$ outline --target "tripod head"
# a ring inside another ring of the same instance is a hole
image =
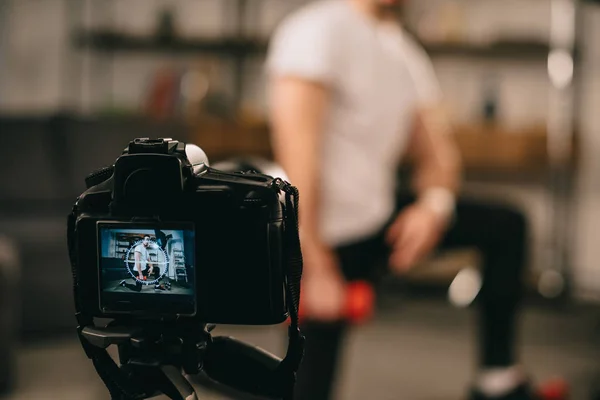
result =
[[[189,379],[218,387],[223,393],[231,393],[232,389],[262,399],[280,399],[290,397],[295,378],[287,372],[284,362],[279,358],[261,349],[229,337],[212,337],[211,332],[216,325],[189,326],[192,324],[169,321],[159,325],[154,322],[145,326],[137,321],[135,325],[112,323],[103,328],[87,327],[83,329],[80,336],[84,349],[95,353],[102,352],[108,359],[95,357],[95,365],[111,392],[112,398],[122,400],[145,399],[163,394],[174,400],[200,400]],[[116,365],[104,350],[112,344],[118,347],[120,367]]]

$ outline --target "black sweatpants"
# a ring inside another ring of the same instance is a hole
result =
[[[129,283],[125,283],[124,286],[133,291],[137,292],[141,292],[143,285],[142,283],[135,279],[133,284]],[[150,278],[149,269],[145,269],[147,270],[142,271],[142,275]],[[158,278],[159,274],[160,274],[157,268],[153,272],[153,276],[154,278]],[[132,272],[137,273],[135,270]]]
[[[526,240],[527,232],[525,219],[521,213],[507,207],[459,200],[457,205],[456,218],[440,244],[440,248],[475,247],[479,250],[483,259],[483,284],[477,300],[479,311],[478,328],[480,363],[481,367],[496,367],[509,366],[515,363],[515,322],[522,291],[522,273],[526,258]],[[300,400],[329,400],[337,368],[338,357],[343,345],[343,341],[347,327],[344,323],[327,323],[306,322],[302,328],[306,338],[305,356],[299,370],[295,399]],[[343,272],[347,280],[366,279],[376,281],[381,272],[377,267],[386,264],[389,251],[384,241],[385,229],[371,237],[336,249]],[[400,209],[412,203],[414,199],[407,196],[399,200]]]

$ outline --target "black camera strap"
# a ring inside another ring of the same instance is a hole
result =
[[[280,178],[276,178],[273,182],[285,195],[285,224],[284,231],[286,238],[285,256],[287,269],[286,274],[287,283],[286,288],[287,295],[290,300],[288,306],[290,317],[290,323],[288,335],[289,339],[289,343],[287,353],[280,365],[281,371],[292,381],[287,383],[287,387],[294,388],[296,373],[300,365],[304,352],[304,344],[305,338],[300,332],[298,315],[299,311],[301,287],[301,280],[303,269],[303,263],[299,233],[299,193],[298,189]],[[288,393],[283,399],[292,399],[294,394]]]

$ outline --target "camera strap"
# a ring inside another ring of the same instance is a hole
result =
[[[290,317],[290,324],[288,331],[289,343],[287,353],[280,365],[280,370],[289,381],[284,382],[291,392],[284,396],[284,399],[292,399],[293,395],[291,391],[294,386],[296,374],[303,356],[305,337],[300,333],[298,312],[299,311],[301,282],[303,263],[299,233],[299,193],[298,189],[280,178],[276,178],[272,183],[285,194],[284,222],[285,246],[286,283],[286,294],[290,300],[288,306]]]

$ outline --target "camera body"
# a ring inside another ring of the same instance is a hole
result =
[[[152,320],[179,319],[195,319],[200,322],[257,325],[282,323],[288,316],[285,267],[286,243],[285,236],[285,201],[274,177],[254,172],[226,172],[212,169],[200,148],[169,139],[153,140],[142,138],[133,140],[113,166],[91,175],[87,180],[88,189],[78,199],[74,207],[70,250],[78,287],[79,309],[96,317],[125,319],[133,317]]]

